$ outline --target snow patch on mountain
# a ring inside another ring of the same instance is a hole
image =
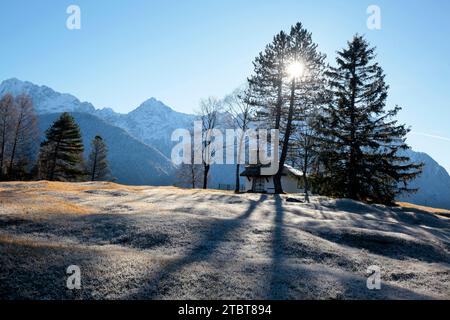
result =
[[[111,108],[96,109],[91,103],[86,102],[82,102],[73,95],[59,93],[46,86],[41,86],[14,78],[3,81],[0,85],[0,97],[9,92],[14,95],[23,94],[29,95],[33,101],[37,113],[41,115],[66,111],[71,112],[89,113],[98,117],[110,124],[125,130],[129,134],[145,143],[158,149],[167,156],[170,156],[170,151],[173,145],[171,141],[171,136],[173,131],[179,128],[190,128],[193,124],[195,116],[174,111],[174,110],[155,98],[151,98],[144,102],[130,113],[126,114],[117,113]]]
[[[172,147],[171,137],[173,132],[177,129],[184,128],[190,128],[193,124],[196,116],[177,112],[155,98],[151,98],[143,103],[129,114],[103,118],[109,121],[125,130],[134,137],[139,139],[145,143],[154,146],[163,152],[166,156],[170,156],[170,151]],[[97,114],[101,117],[103,115]]]
[[[76,112],[93,113],[95,110],[94,106],[90,103],[86,102],[82,102],[72,95],[59,93],[46,86],[39,86],[27,81],[22,81],[14,78],[3,81],[0,85],[0,97],[7,93],[10,93],[14,95],[25,94],[29,95],[32,99],[37,113],[42,114],[58,112],[62,110],[70,112]]]

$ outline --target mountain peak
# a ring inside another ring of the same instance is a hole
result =
[[[55,113],[64,111],[73,112],[85,112],[95,114],[106,117],[110,117],[116,114],[112,109],[107,108],[96,110],[93,105],[87,102],[82,102],[73,95],[58,92],[47,86],[43,85],[39,85],[13,77],[2,81],[0,84],[0,96],[9,93],[14,95],[23,94],[29,95],[32,99],[36,109],[39,114],[50,113]],[[171,113],[175,111],[159,100],[154,97],[152,97],[145,101],[131,113],[135,114],[148,113]]]
[[[145,101],[138,107],[130,113],[138,113],[145,112],[143,113],[152,112],[172,112],[173,110],[162,102],[153,97]]]
[[[166,109],[170,109],[169,107],[162,102],[153,97],[152,97],[141,104],[139,108],[143,107],[144,108],[153,108]]]
[[[4,91],[8,90],[9,91],[13,91],[10,93],[15,93],[16,91],[21,90],[27,87],[29,87],[36,86],[32,83],[27,81],[23,81],[17,78],[13,77],[5,80],[0,83],[0,88],[4,89]]]
[[[15,90],[23,90],[27,88],[40,88],[40,89],[54,92],[54,90],[47,86],[43,85],[38,85],[28,81],[24,81],[19,79],[15,77],[11,77],[13,78],[6,79],[1,82],[0,85],[1,88],[7,88],[14,91]]]
[[[22,83],[24,82],[18,79],[19,78],[11,77],[13,78],[6,79],[2,81],[1,85],[7,84]]]

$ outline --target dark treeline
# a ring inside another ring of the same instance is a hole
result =
[[[93,139],[88,161],[84,161],[83,156],[84,147],[80,130],[73,117],[67,113],[63,113],[46,132],[45,139],[38,149],[40,139],[36,116],[31,98],[26,95],[20,95],[16,97],[10,94],[5,94],[0,100],[0,180],[6,181],[17,180],[80,181],[90,180],[94,181],[111,179],[111,174],[107,160],[107,146],[101,137],[97,136]]]

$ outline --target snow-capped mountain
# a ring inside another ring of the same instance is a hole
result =
[[[139,139],[133,138],[127,130],[122,129],[120,124],[122,120],[125,127],[127,123],[126,115],[119,114],[110,109],[96,110],[91,103],[81,101],[72,95],[59,93],[46,86],[40,86],[13,78],[2,82],[0,86],[0,97],[7,93],[15,95],[26,94],[32,98],[35,109],[39,116],[39,124],[42,134],[48,128],[61,112],[71,112],[80,126],[87,153],[90,148],[90,142],[95,135],[100,134],[108,144],[110,165],[113,174],[119,183],[138,185],[146,184],[151,185],[172,185],[175,168],[170,160],[156,148],[146,144]]]
[[[179,128],[191,128],[196,116],[175,111],[163,103],[154,98],[147,100],[129,114],[120,114],[109,108],[95,109],[93,105],[87,102],[82,102],[72,95],[59,93],[45,86],[39,86],[29,82],[21,81],[17,79],[4,80],[0,85],[0,97],[8,92],[15,95],[25,93],[31,97],[38,113],[42,115],[66,111],[73,112],[87,113],[101,119],[112,128],[117,127],[123,129],[128,135],[141,143],[160,151],[165,157],[158,157],[154,159],[164,159],[163,170],[169,172],[171,167],[166,163],[173,147],[176,142],[171,141],[172,132]],[[425,166],[423,174],[412,182],[411,186],[420,190],[417,194],[401,197],[401,200],[423,205],[450,209],[450,177],[446,170],[426,154],[408,150],[408,154],[414,162],[424,162]],[[219,184],[234,184],[234,165],[217,165],[212,168],[212,178],[210,182],[210,187],[217,188]],[[122,177],[127,177],[126,169],[134,172],[133,166],[140,162],[138,154],[131,163],[121,160]],[[132,184],[146,184],[146,179],[139,179],[139,174],[135,174],[134,178],[125,182]],[[148,164],[149,150],[141,153],[143,157],[141,161]],[[150,174],[154,171],[156,163],[154,160],[147,169]],[[126,135],[121,134],[121,145],[126,144]],[[89,118],[90,126],[94,126],[95,121]],[[123,149],[126,153],[131,154],[133,150]],[[115,143],[114,138],[110,138],[111,144]],[[84,121],[80,114],[79,117],[80,121]]]
[[[14,78],[3,81],[0,85],[0,97],[7,93],[14,95],[25,94],[29,95],[32,99],[37,113],[41,114],[59,112],[62,110],[70,112],[82,112],[91,113],[96,111],[93,105],[87,102],[82,102],[72,95],[59,93],[46,86],[39,86],[27,81],[22,81]]]
[[[65,111],[70,112],[80,112],[92,114],[102,119],[108,123],[123,129],[133,137],[147,144],[156,148],[168,157],[173,144],[170,140],[172,132],[176,129],[181,128],[188,128],[192,126],[195,116],[177,112],[154,98],[150,98],[128,114],[122,114],[114,112],[112,108],[95,109],[91,103],[87,102],[82,102],[72,95],[59,93],[46,86],[40,86],[33,83],[12,78],[4,81],[0,84],[0,97],[9,92],[14,95],[23,94],[28,94],[32,99],[36,110],[39,115]]]
[[[131,135],[147,144],[155,147],[167,156],[169,156],[173,145],[171,141],[171,136],[173,131],[179,128],[188,128],[192,126],[195,116],[174,111],[163,103],[154,98],[150,98],[128,114],[120,114],[116,113],[110,109],[95,110],[94,114],[106,121],[125,130]]]

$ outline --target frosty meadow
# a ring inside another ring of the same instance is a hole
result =
[[[0,6],[0,29],[9,48],[0,54],[3,62],[0,72],[0,300],[175,300],[161,302],[162,314],[184,319],[247,318],[263,319],[279,315],[284,302],[304,314],[303,305],[289,300],[377,300],[450,300],[450,158],[448,122],[450,94],[449,41],[445,41],[450,25],[445,13],[450,11],[449,0],[383,0],[373,3],[356,0],[261,0],[109,1],[2,0]],[[315,314],[327,308],[315,305]]]

